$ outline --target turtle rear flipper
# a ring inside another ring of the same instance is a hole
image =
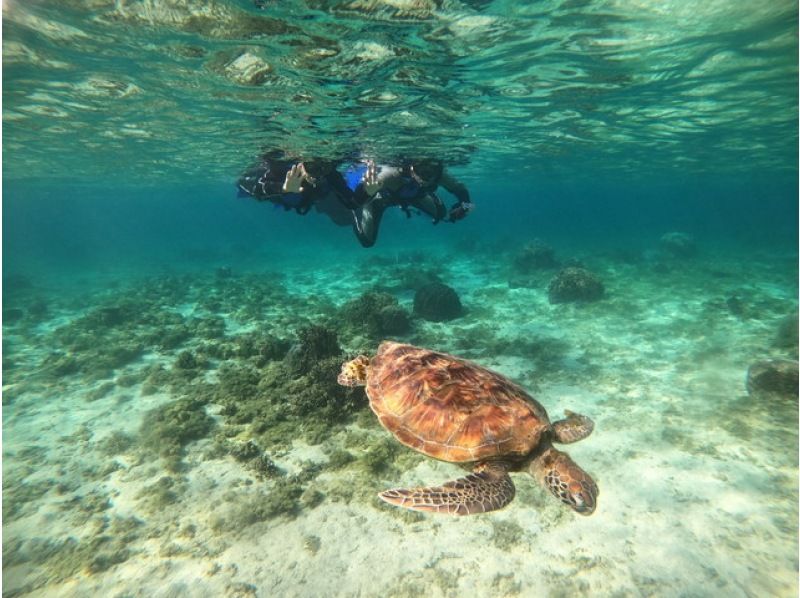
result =
[[[565,411],[566,419],[557,421],[552,424],[554,440],[559,443],[566,444],[576,442],[587,437],[592,433],[594,426],[594,422],[586,416],[567,410]]]
[[[459,515],[482,513],[501,509],[512,501],[515,495],[515,487],[505,467],[500,464],[476,466],[472,474],[446,483],[441,486],[404,489],[391,489],[378,494],[381,499],[391,504],[414,510]]]

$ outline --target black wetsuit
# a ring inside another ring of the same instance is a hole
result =
[[[387,177],[380,191],[370,199],[361,182],[354,192],[355,201],[362,206],[354,211],[354,231],[362,246],[371,247],[376,242],[382,217],[386,207],[399,206],[410,216],[409,208],[414,208],[432,217],[435,224],[447,217],[448,212],[444,204],[435,192],[440,184],[459,200],[450,212],[450,221],[455,221],[454,211],[458,206],[471,205],[469,193],[465,186],[445,174],[434,184],[422,186],[408,174],[400,169],[394,174]]]
[[[247,195],[251,196],[260,201],[269,201],[282,206],[287,210],[293,210],[302,215],[306,214],[316,202],[326,199],[328,195],[332,195],[348,209],[355,209],[354,195],[347,185],[342,175],[335,168],[322,176],[318,177],[314,185],[304,182],[303,191],[296,193],[287,193],[282,190],[287,174],[296,162],[281,160],[265,159],[258,165],[245,172],[238,180],[238,188]]]

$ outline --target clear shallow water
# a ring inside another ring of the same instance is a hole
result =
[[[797,595],[797,401],[747,396],[746,368],[760,358],[797,359],[796,329],[781,337],[797,311],[797,3],[689,2],[378,2],[358,2],[179,3],[175,2],[5,2],[3,13],[3,461],[4,595],[120,595],[451,596],[476,589],[480,595]],[[599,509],[590,519],[573,516],[525,476],[516,475],[517,499],[501,513],[468,519],[417,517],[383,506],[374,494],[393,485],[438,484],[461,473],[400,447],[366,409],[363,395],[341,395],[324,374],[292,371],[286,350],[310,323],[336,330],[341,356],[372,350],[384,336],[448,351],[498,370],[531,390],[555,420],[566,408],[585,412],[598,423],[594,435],[568,450],[601,486]],[[302,217],[234,196],[235,177],[264,149],[277,147],[298,155],[358,156],[439,155],[471,189],[477,211],[454,226],[387,213],[377,247],[364,251],[349,231],[314,213]],[[467,313],[442,325],[412,316],[410,328],[392,334],[371,329],[362,293],[377,289],[408,314],[425,271],[434,273],[458,291]],[[559,268],[528,270],[525,246],[537,238],[551,246],[560,265],[576,259],[604,281],[605,298],[587,305],[549,304],[547,287]],[[672,255],[659,239],[672,230],[692,236],[698,252],[690,258]],[[267,456],[280,473],[254,461],[248,450]]]
[[[6,165],[6,177],[27,178],[47,167],[49,176],[96,180],[222,179],[233,177],[262,147],[286,149],[290,154],[364,155],[388,158],[405,154],[434,153],[453,162],[475,160],[475,178],[497,167],[530,169],[533,173],[573,178],[604,173],[646,179],[655,172],[740,174],[742,170],[794,173],[797,161],[796,100],[797,75],[796,54],[797,3],[780,1],[757,7],[743,1],[645,3],[641,2],[435,2],[431,0],[283,2],[250,3],[244,1],[201,4],[178,2],[128,2],[7,3],[4,12],[4,119],[7,151],[16,157]]]

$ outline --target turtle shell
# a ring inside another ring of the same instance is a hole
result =
[[[499,374],[470,362],[447,354],[394,342],[386,341],[381,344],[375,357],[371,360],[367,376],[366,389],[371,407],[384,427],[395,435],[400,442],[429,456],[449,462],[468,462],[499,458],[523,457],[537,446],[543,433],[551,429],[549,419],[543,407],[518,386]]]

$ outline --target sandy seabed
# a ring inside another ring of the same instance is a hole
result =
[[[505,374],[530,390],[556,420],[566,408],[590,415],[597,425],[591,437],[567,448],[572,457],[594,476],[600,488],[599,505],[593,516],[584,518],[562,507],[526,474],[515,474],[517,499],[501,512],[464,518],[412,514],[380,503],[374,494],[391,486],[439,484],[463,473],[451,464],[416,458],[403,448],[387,457],[397,462],[366,477],[355,472],[360,453],[391,436],[361,415],[316,445],[299,438],[280,450],[264,447],[287,476],[310,470],[299,510],[251,519],[230,516],[236,505],[251,504],[278,491],[285,478],[265,480],[230,455],[213,451],[213,435],[186,444],[179,473],[165,471],[162,460],[142,458],[135,445],[108,451],[109,438],[137,439],[146,413],[173,400],[164,388],[142,394],[142,383],[105,385],[68,372],[56,379],[40,377],[51,333],[114,294],[130,282],[100,283],[80,301],[57,304],[35,326],[11,322],[4,327],[3,474],[4,479],[3,596],[461,596],[796,596],[798,592],[798,428],[796,399],[748,398],[744,382],[749,363],[771,357],[796,359],[796,348],[775,345],[780,321],[797,310],[796,256],[700,257],[678,263],[590,255],[583,261],[606,283],[606,297],[597,303],[550,305],[546,285],[554,271],[533,275],[531,284],[508,284],[514,276],[509,262],[480,263],[462,255],[440,274],[461,296],[467,315],[443,324],[416,320],[414,332],[399,338],[464,356]],[[352,299],[376,282],[365,271],[286,266],[283,282],[289,292],[336,304]],[[160,361],[172,365],[177,351],[148,352],[114,372],[116,377]],[[514,347],[544,340],[561,349],[556,358],[535,360]],[[352,465],[330,469],[328,445],[347,446],[356,459]],[[294,305],[284,302],[264,317],[290,322]],[[225,410],[211,401],[203,407],[219,426],[225,425]],[[228,336],[248,329],[220,310]],[[200,308],[188,302],[170,307],[189,316]],[[397,292],[401,305],[411,311],[412,292]],[[352,485],[350,494],[327,489]],[[363,440],[346,445],[353,433]]]

